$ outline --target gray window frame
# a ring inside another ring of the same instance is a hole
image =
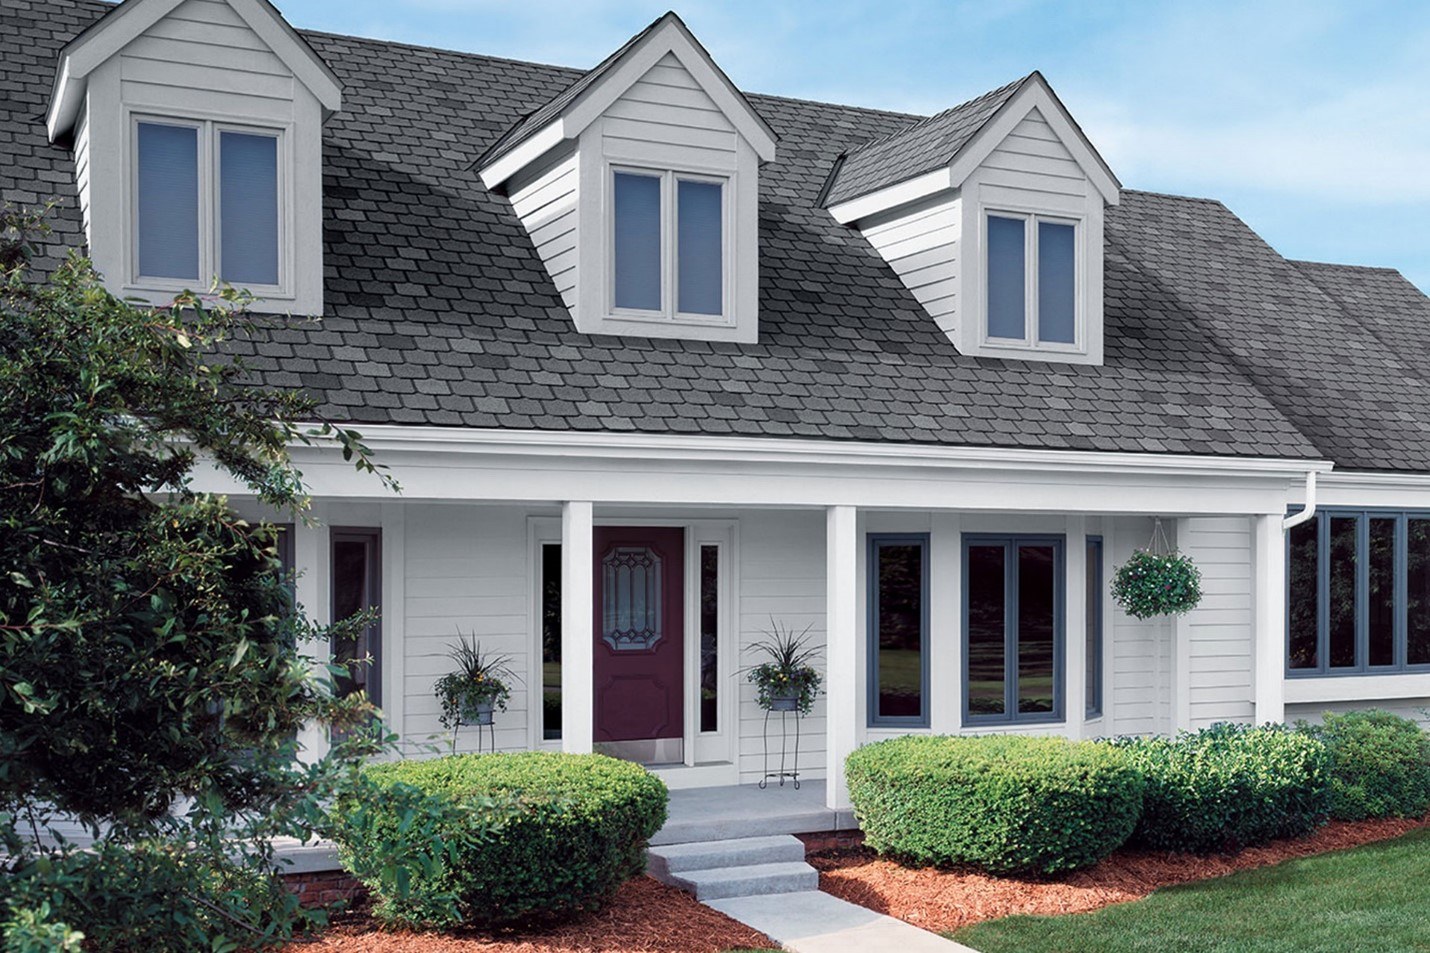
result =
[[[1291,663],[1291,532],[1284,533],[1285,571],[1285,627],[1283,650],[1285,677],[1289,679],[1418,674],[1430,673],[1430,663],[1410,664],[1408,659],[1408,524],[1410,520],[1430,521],[1430,511],[1367,507],[1324,507],[1318,507],[1312,519],[1316,524],[1317,556],[1316,578],[1317,640],[1317,666],[1313,668],[1292,668]],[[1356,518],[1355,651],[1356,665],[1344,667],[1329,666],[1330,556],[1330,522],[1337,518]],[[1393,664],[1379,666],[1369,666],[1369,522],[1371,518],[1395,520]]]
[[[377,708],[382,707],[384,688],[382,674],[385,657],[383,639],[382,612],[383,563],[382,554],[382,531],[380,527],[334,526],[330,528],[328,549],[329,587],[328,597],[330,618],[336,615],[336,581],[334,572],[336,547],[340,542],[361,542],[371,545],[367,584],[369,608],[377,613],[377,617],[368,628],[370,653],[372,660],[365,685],[369,701]]]
[[[961,714],[963,726],[998,725],[1056,724],[1066,723],[1066,598],[1067,570],[1065,534],[1025,534],[963,533],[961,555],[962,601],[961,612]],[[1017,710],[1018,686],[1017,654],[1018,638],[1018,609],[1016,599],[1018,579],[1016,552],[1023,545],[1052,546],[1054,550],[1054,622],[1053,709],[1052,713],[1020,714]],[[969,709],[970,625],[969,551],[974,546],[987,546],[1001,543],[1005,548],[1004,571],[1004,667],[1004,712],[996,715],[972,714]]]
[[[1087,608],[1087,616],[1095,624],[1086,634],[1087,644],[1090,648],[1089,657],[1087,696],[1085,700],[1085,718],[1096,718],[1104,715],[1104,702],[1103,695],[1105,682],[1104,661],[1104,646],[1105,582],[1103,565],[1104,553],[1104,544],[1102,535],[1087,535],[1085,539],[1086,571],[1095,583],[1087,588],[1093,594],[1092,603]],[[1096,550],[1096,560],[1090,558],[1094,546]]]
[[[883,727],[926,728],[930,726],[930,579],[930,533],[868,533],[866,544],[866,584],[867,716],[867,727]],[[884,545],[916,545],[921,553],[920,608],[920,716],[884,716],[879,714],[879,636],[877,622],[879,615],[879,575],[877,571],[879,548]]]

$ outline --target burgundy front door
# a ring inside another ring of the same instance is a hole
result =
[[[597,526],[594,530],[594,739],[599,743],[683,737],[684,530],[679,528]]]

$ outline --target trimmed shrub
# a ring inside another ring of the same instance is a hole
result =
[[[1092,865],[1120,846],[1134,830],[1142,802],[1143,780],[1120,751],[1106,745],[1053,738],[997,735],[977,737],[907,736],[861,747],[847,758],[848,789],[868,845],[901,862],[916,865],[971,865],[994,874],[1053,873]]]
[[[1305,733],[1280,725],[1257,727],[1221,723],[1195,733],[1184,732],[1176,737],[1119,738],[1108,745],[1125,753],[1147,779],[1143,811],[1132,842],[1151,849],[1198,853],[1229,851],[1281,837],[1298,836],[1309,832],[1325,822],[1329,806],[1328,760],[1325,746]]]
[[[1330,760],[1331,816],[1342,821],[1389,817],[1423,817],[1430,809],[1430,736],[1415,722],[1378,709],[1340,714],[1324,713],[1322,725],[1300,725],[1303,729],[1326,745]]]
[[[666,785],[639,765],[603,756],[529,752],[509,754],[468,755],[373,765],[363,769],[368,793],[344,799],[334,810],[335,833],[344,866],[376,894],[375,915],[389,924],[416,927],[440,927],[463,923],[487,927],[528,919],[561,917],[599,907],[621,883],[644,870],[644,845],[666,820]]]

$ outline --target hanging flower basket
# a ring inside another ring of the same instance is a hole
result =
[[[1171,550],[1157,520],[1150,548],[1137,551],[1121,566],[1115,570],[1110,593],[1118,605],[1131,616],[1140,619],[1183,614],[1195,608],[1201,600],[1200,572],[1190,557]]]

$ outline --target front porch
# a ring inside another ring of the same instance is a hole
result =
[[[755,785],[746,785],[677,789],[671,791],[668,809],[668,821],[650,842],[655,846],[785,834],[809,834],[853,830],[857,825],[851,808],[835,809],[827,807],[824,783],[805,783],[798,789],[787,783],[783,788],[773,784],[762,790]]]

